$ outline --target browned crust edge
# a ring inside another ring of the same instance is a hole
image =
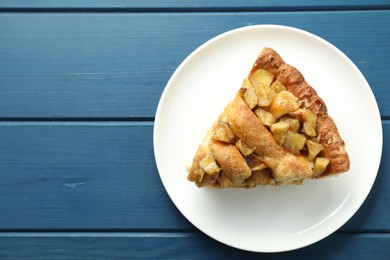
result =
[[[320,137],[320,142],[324,147],[321,156],[328,158],[330,162],[325,172],[320,177],[337,174],[348,171],[350,166],[350,161],[347,153],[345,149],[345,143],[341,138],[336,125],[332,118],[328,115],[327,108],[324,102],[318,95],[316,91],[305,81],[304,77],[300,71],[294,67],[285,63],[281,57],[275,50],[266,47],[261,52],[253,66],[249,74],[258,69],[265,69],[275,74],[277,80],[281,81],[284,86],[295,96],[303,102],[305,108],[313,112],[317,115],[317,132]],[[219,159],[223,161],[230,161],[231,156],[227,156],[232,150],[229,145],[223,146],[227,149],[220,149],[220,144],[214,143],[212,147],[207,147],[205,142],[198,148],[187,177],[191,181],[195,182],[198,187],[205,186],[219,188],[214,183],[218,175],[208,175],[200,168],[199,164],[200,160],[210,153],[219,154]],[[225,165],[226,170],[232,169],[232,174],[228,174],[231,179],[240,182],[247,177],[248,173],[247,165],[243,163],[240,165]],[[238,168],[243,171],[239,176],[234,176],[235,172]],[[224,113],[226,114],[226,109],[231,106],[232,102],[225,109]],[[233,151],[236,153],[230,153],[238,156],[237,151]],[[214,130],[216,122],[212,128]],[[256,152],[261,154],[261,150]],[[244,159],[240,158],[241,162]]]
[[[264,69],[270,71],[275,74],[277,79],[295,96],[300,100],[303,101],[305,108],[313,112],[317,115],[317,132],[320,138],[320,142],[324,147],[321,155],[331,160],[326,170],[320,177],[336,174],[348,171],[350,167],[350,160],[345,148],[345,143],[342,139],[339,133],[336,125],[332,118],[328,115],[327,108],[323,100],[318,95],[314,88],[309,85],[300,71],[294,67],[285,63],[281,56],[273,49],[265,47],[259,55],[250,72],[251,73],[258,69]]]

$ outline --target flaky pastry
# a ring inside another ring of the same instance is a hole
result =
[[[229,103],[210,129],[196,152],[191,166],[188,170],[188,180],[194,182],[199,187],[227,188],[234,187],[242,187],[249,188],[259,185],[278,185],[290,183],[299,184],[305,179],[319,178],[349,171],[350,161],[343,141],[333,120],[328,114],[326,105],[314,89],[305,80],[302,74],[294,67],[285,63],[279,54],[271,48],[264,48],[256,60],[250,72],[233,100]]]

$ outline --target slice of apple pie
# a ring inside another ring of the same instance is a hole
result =
[[[249,188],[258,185],[278,185],[290,183],[299,184],[306,178],[319,178],[348,171],[350,164],[349,158],[343,141],[332,118],[328,115],[326,105],[316,92],[305,80],[302,74],[293,66],[286,64],[275,50],[268,48],[264,48],[256,60],[248,76],[244,81],[235,98],[229,103],[210,129],[196,152],[191,166],[188,170],[188,180],[194,182],[199,187],[227,188],[232,187],[244,187]]]

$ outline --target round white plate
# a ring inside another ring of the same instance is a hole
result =
[[[154,132],[154,149],[156,162],[163,185],[175,205],[189,221],[207,235],[225,244],[248,251],[267,252],[277,252],[297,249],[319,241],[334,232],[351,218],[366,198],[375,180],[380,162],[382,150],[382,129],[380,115],[375,98],[367,82],[356,66],[338,49],[324,40],[310,33],[290,27],[271,25],[258,25],[233,30],[213,38],[201,46],[185,59],[172,76],[163,92],[156,114]],[[232,100],[261,50],[266,46],[275,49],[286,62],[298,68],[327,104],[329,112],[338,126],[339,131],[345,142],[351,161],[350,171],[337,177],[306,181],[303,185],[294,185],[279,187],[257,187],[253,189],[237,189],[215,190],[204,188],[197,188],[194,183],[187,181],[186,165],[190,164],[198,146],[208,130],[230,100]]]

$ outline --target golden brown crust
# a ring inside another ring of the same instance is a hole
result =
[[[282,157],[285,151],[281,146],[277,144],[272,135],[261,122],[259,119],[252,111],[241,97],[237,95],[233,101],[227,106],[225,110],[225,114],[228,119],[230,128],[233,132],[246,146],[251,147],[255,147],[255,151],[262,159],[272,154],[276,155],[274,157]]]
[[[341,138],[339,134],[336,126],[332,118],[328,116],[325,116],[318,118],[317,129],[318,134],[321,138],[320,141],[324,148],[322,152],[322,156],[329,159],[330,161],[326,171],[319,177],[327,176],[335,173],[339,173],[344,172],[348,170],[350,166],[350,161],[347,153],[345,149],[345,143]]]
[[[199,162],[209,154],[208,148],[203,145],[203,144],[198,147],[198,148],[193,160],[191,167],[188,171],[189,173],[187,177],[188,180],[191,181],[195,182],[198,187],[213,185],[215,181],[218,176],[218,174],[212,175],[206,174],[203,170],[199,165]]]
[[[195,182],[197,186],[201,187],[205,186],[217,188],[240,187],[253,187],[257,185],[279,185],[285,183],[301,183],[304,178],[317,178],[348,171],[350,164],[349,158],[345,150],[345,144],[340,136],[335,123],[328,114],[326,105],[313,88],[306,82],[304,77],[299,70],[290,65],[286,64],[277,52],[269,48],[264,48],[258,57],[251,70],[249,75],[260,68],[273,73],[272,78],[284,86],[284,92],[289,94],[293,99],[297,98],[297,108],[302,111],[311,111],[316,120],[312,127],[314,134],[306,132],[304,122],[303,127],[309,138],[315,137],[322,150],[319,155],[329,164],[320,171],[316,168],[318,164],[311,159],[306,158],[307,150],[297,153],[284,147],[274,139],[274,133],[269,130],[252,110],[247,103],[248,96],[246,92],[250,84],[241,88],[233,101],[228,104],[224,111],[215,122],[198,149],[188,172],[188,180]],[[209,165],[213,165],[215,171],[210,171]],[[270,105],[265,105],[265,110],[270,109]]]
[[[305,80],[303,76],[297,69],[290,65],[286,64],[283,64],[279,67],[277,79],[282,82],[290,92],[300,100],[304,101],[305,108],[313,112],[318,116],[327,115],[327,108],[323,100],[319,97],[317,93]]]
[[[267,170],[263,170],[259,171],[253,171],[253,172],[249,178],[245,180],[245,185],[249,187],[253,187],[257,185],[267,185],[272,184],[273,180],[272,174]]]
[[[229,144],[217,141],[212,141],[211,148],[216,159],[219,163],[222,170],[231,180],[237,184],[241,183],[247,178],[251,175],[251,170],[247,164],[244,158],[236,146]]]
[[[235,99],[229,104],[225,110],[225,114],[228,118],[230,127],[234,134],[245,144],[250,147],[255,147],[254,151],[265,163],[268,167],[272,169],[275,180],[286,182],[311,176],[312,172],[306,159],[301,156],[296,156],[289,153],[282,148],[275,140],[272,135],[259,119],[252,111],[241,97],[238,94]]]
[[[285,63],[279,54],[274,51],[273,49],[265,47],[260,54],[254,64],[249,74],[250,75],[251,74],[258,69],[262,68],[263,69],[267,70],[275,74],[276,75],[278,75],[278,71],[280,66]]]
[[[190,169],[188,170],[189,174],[188,173],[187,179],[190,181],[196,182],[200,182],[204,174],[204,172],[199,165],[199,163],[203,158],[207,156],[207,150],[205,146],[204,145],[200,145],[197,150],[192,162]]]
[[[330,161],[326,171],[320,176],[325,176],[337,173],[345,172],[349,170],[350,164],[349,157],[345,150],[345,144],[340,136],[337,128],[332,118],[328,115],[326,106],[323,100],[318,95],[316,91],[305,81],[304,77],[299,70],[290,65],[286,64],[277,52],[269,48],[264,48],[253,67],[252,71],[262,68],[262,69],[271,70],[276,75],[278,80],[282,82],[289,91],[300,100],[303,101],[305,108],[315,113],[318,119],[317,124],[317,130],[320,137],[320,142],[324,147],[322,155],[330,160]]]

